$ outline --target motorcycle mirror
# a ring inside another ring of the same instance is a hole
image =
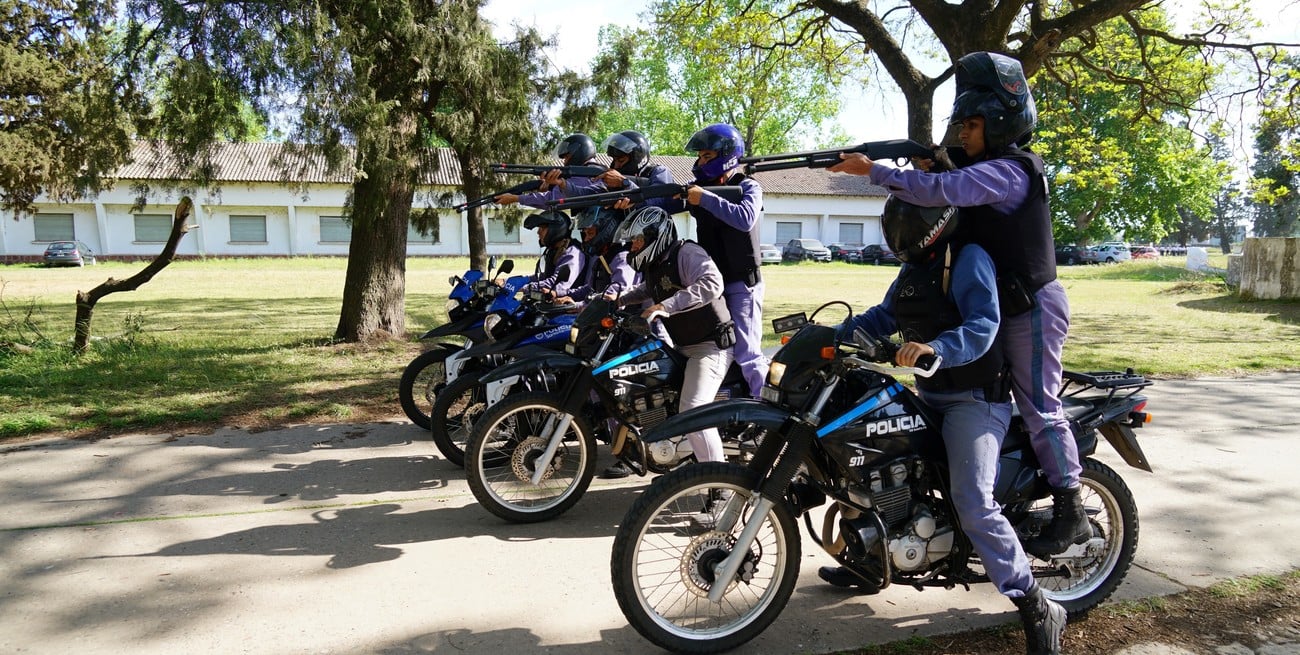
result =
[[[501,266],[498,272],[499,275],[504,274],[508,274],[513,271],[514,264],[513,260],[507,259],[501,263]]]

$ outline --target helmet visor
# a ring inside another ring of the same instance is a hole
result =
[[[732,139],[728,137],[710,132],[706,130],[701,130],[693,135],[686,145],[685,150],[692,153],[697,153],[703,150],[709,150],[721,152],[729,152],[734,143]]]
[[[602,149],[611,157],[618,156],[630,156],[637,149],[638,145],[634,140],[620,133],[609,136],[602,145]]]

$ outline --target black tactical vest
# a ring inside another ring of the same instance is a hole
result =
[[[909,342],[928,343],[944,331],[960,326],[963,321],[958,307],[943,287],[944,266],[941,262],[931,265],[911,266],[898,278],[893,298],[893,314],[903,340]],[[960,366],[941,369],[929,378],[916,377],[917,388],[935,392],[949,392],[980,388],[986,389],[986,401],[1000,401],[1005,399],[1005,391],[995,389],[1006,376],[1000,336],[985,354],[973,362]],[[953,261],[957,258],[961,246],[954,246]]]
[[[1018,276],[1027,286],[1030,292],[1036,292],[1043,286],[1056,278],[1056,271],[1051,217],[1048,204],[1046,179],[1042,160],[1036,154],[1010,146],[998,158],[1013,160],[1029,174],[1030,189],[1023,205],[1010,214],[1003,214],[987,206],[961,208],[962,235],[959,239],[978,244],[986,250],[992,259],[1000,277],[1008,273]]]
[[[711,302],[691,310],[661,319],[675,345],[686,346],[715,340],[722,326],[732,321],[723,297],[719,296]],[[684,244],[692,242],[680,240],[671,247],[667,256],[658,262],[649,265],[643,272],[643,278],[648,292],[655,303],[660,303],[685,287],[678,268],[678,256]]]
[[[757,227],[746,233],[731,227],[698,205],[687,205],[690,215],[696,219],[699,244],[705,249],[720,269],[725,283],[744,281],[746,285],[752,287],[761,280],[761,264],[759,242],[759,231]],[[742,174],[736,174],[725,181],[723,185],[738,185],[747,177]]]

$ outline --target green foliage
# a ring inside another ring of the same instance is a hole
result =
[[[54,0],[0,0],[0,208],[26,212],[41,192],[62,202],[109,187],[112,174],[128,155],[132,133],[130,118],[135,96],[130,85],[121,85],[110,58],[111,40],[104,23],[113,15],[113,2]]]
[[[1251,187],[1255,213],[1254,231],[1261,236],[1300,236],[1300,55],[1292,55],[1284,60],[1285,72],[1277,77],[1267,90],[1255,140],[1256,156]]]
[[[651,4],[646,12],[653,22],[649,29],[625,30],[607,27],[601,32],[602,48],[630,42],[637,44],[631,72],[635,82],[599,116],[602,134],[631,128],[644,132],[659,153],[683,154],[682,148],[694,132],[707,124],[723,122],[735,125],[745,137],[749,153],[782,152],[812,145],[844,144],[847,140],[832,121],[839,109],[838,89],[852,65],[846,44],[829,38],[799,41],[811,21],[807,15],[790,12],[795,3],[779,0],[740,2],[733,0],[660,0]]]
[[[1129,240],[1156,241],[1179,228],[1183,220],[1180,210],[1197,216],[1209,214],[1215,196],[1227,179],[1228,164],[1211,159],[1208,146],[1198,145],[1186,127],[1189,112],[1213,71],[1197,51],[1156,42],[1139,49],[1139,38],[1129,21],[1114,19],[1096,26],[1091,42],[1077,41],[1062,48],[1072,55],[1061,57],[1034,79],[1040,119],[1034,147],[1048,164],[1058,242],[1097,242],[1121,233]],[[1123,80],[1143,77],[1149,66],[1161,70],[1160,95],[1149,94]],[[1155,8],[1141,11],[1144,26],[1165,27],[1163,9]]]

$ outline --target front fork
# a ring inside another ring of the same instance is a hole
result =
[[[572,378],[566,383],[560,396],[563,400],[558,404],[558,413],[552,413],[548,418],[541,432],[547,442],[545,450],[535,461],[535,467],[530,480],[533,485],[540,484],[577,412],[581,411],[582,406],[590,392],[592,384],[591,367],[588,365],[576,370]]]

